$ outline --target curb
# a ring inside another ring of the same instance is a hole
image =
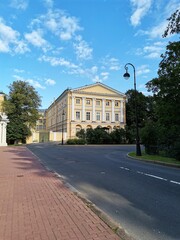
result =
[[[135,157],[129,156],[129,152],[127,155],[127,157],[135,160],[146,162],[149,163],[158,164],[156,165],[161,165],[165,166],[170,167],[180,168],[180,165],[171,163],[167,163],[159,161],[149,160],[145,159],[141,159],[137,157]]]
[[[120,224],[115,221],[107,214],[99,208],[93,203],[88,199],[83,196],[78,190],[68,183],[65,183],[65,186],[71,190],[79,199],[85,203],[85,205],[93,211],[108,227],[122,239],[120,240],[136,240],[128,234],[120,225]],[[56,173],[56,177],[58,175],[60,179],[62,177],[57,174]]]

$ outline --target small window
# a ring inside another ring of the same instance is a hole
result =
[[[110,102],[108,101],[106,101],[106,106],[110,106]]]
[[[115,101],[115,106],[118,107],[119,106],[119,102],[117,101]]]
[[[76,98],[76,104],[80,104],[80,98]]]
[[[106,113],[106,121],[110,121],[110,114],[108,113]]]
[[[115,116],[115,121],[119,121],[119,114],[116,113]]]
[[[86,112],[86,120],[90,120],[90,112]]]
[[[100,100],[97,100],[96,103],[97,106],[100,106]]]
[[[76,120],[80,120],[80,112],[78,110],[76,113]]]
[[[99,121],[100,121],[100,112],[96,112],[96,120]]]
[[[87,105],[90,105],[90,99],[87,99],[86,102]]]

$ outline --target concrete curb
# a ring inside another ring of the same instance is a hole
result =
[[[165,166],[170,167],[180,168],[180,165],[176,164],[169,163],[165,163],[160,161],[149,160],[143,159],[136,157],[129,156],[129,152],[127,155],[127,157],[135,160],[146,162],[149,163],[158,164],[156,165],[161,165]]]
[[[99,218],[115,232],[121,239],[122,240],[136,240],[130,236],[122,227],[107,214],[99,208],[93,203],[79,192],[78,190],[68,183],[64,182],[65,186],[71,190],[79,199],[84,202],[86,206],[90,208]],[[60,175],[56,173],[56,177],[57,175],[60,179],[61,177]]]

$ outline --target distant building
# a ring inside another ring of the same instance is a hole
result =
[[[70,139],[76,138],[76,133],[82,129],[87,130],[85,129],[91,128],[93,129],[99,126],[106,129],[109,132],[113,131],[113,129],[124,128],[126,123],[126,95],[104,84],[98,82],[94,84],[84,86],[79,88],[71,89],[67,89],[50,105],[48,109],[39,109],[39,118],[34,129],[32,129],[32,135],[27,139],[27,143],[38,142],[58,141]],[[2,109],[1,104],[4,99],[5,94],[0,91],[0,113]]]
[[[32,134],[31,136],[27,138],[27,143],[38,142],[46,142],[50,141],[50,136],[49,131],[46,130],[46,110],[44,109],[39,109],[38,111],[39,115],[39,119],[36,121],[36,125],[34,129],[31,129]]]
[[[46,129],[49,131],[63,133],[64,140],[75,138],[78,131],[82,129],[95,128],[98,126],[105,127],[110,133],[113,129],[120,128],[124,128],[126,121],[125,109],[126,95],[104,84],[98,82],[97,83],[74,89],[68,89],[63,92],[49,107],[46,111]]]

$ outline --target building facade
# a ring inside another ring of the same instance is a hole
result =
[[[126,102],[126,95],[104,84],[98,82],[97,83],[74,89],[68,89],[63,92],[49,107],[46,111],[46,130],[54,132],[61,133],[61,135],[65,140],[72,139],[76,137],[76,133],[82,129],[95,128],[98,126],[105,128],[110,132],[116,128],[124,128],[126,121],[126,108],[125,110]]]

